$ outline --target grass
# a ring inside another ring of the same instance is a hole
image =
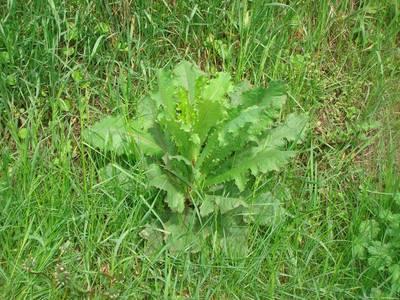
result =
[[[397,1],[287,1],[283,3],[263,1],[89,1],[33,0],[27,1],[0,1],[0,296],[5,299],[42,298],[84,298],[247,299],[286,298],[356,298],[371,297],[374,287],[389,292],[387,275],[369,270],[368,266],[353,259],[352,243],[361,222],[375,215],[377,206],[390,207],[391,195],[400,191],[399,154],[400,7]],[[154,86],[155,69],[175,64],[183,59],[194,61],[207,71],[224,70],[231,72],[236,80],[245,79],[262,86],[274,79],[284,79],[289,85],[289,100],[285,112],[300,110],[310,113],[312,129],[298,159],[277,176],[265,181],[282,200],[289,214],[286,220],[269,228],[252,228],[250,253],[244,260],[234,261],[220,255],[184,255],[174,258],[162,252],[158,261],[147,258],[138,235],[149,215],[146,204],[159,200],[154,193],[147,190],[142,169],[133,161],[127,161],[132,170],[132,184],[128,187],[98,180],[97,171],[106,158],[88,149],[80,137],[80,132],[104,114],[118,113],[133,117],[136,101]]]

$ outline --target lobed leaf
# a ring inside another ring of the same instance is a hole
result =
[[[119,155],[124,154],[131,154],[133,149],[133,139],[129,133],[131,131],[128,125],[122,117],[105,117],[105,118],[96,123],[91,127],[83,131],[83,137],[86,142],[91,145],[103,151],[111,151]]]
[[[207,186],[223,183],[230,180],[235,180],[235,182],[243,182],[243,177],[249,169],[253,175],[264,174],[270,171],[278,171],[281,167],[287,163],[290,158],[294,156],[295,152],[291,151],[282,151],[282,150],[259,147],[254,147],[232,158],[225,162],[225,167],[221,169],[220,173],[211,176],[206,179],[205,184]],[[242,188],[243,186],[239,184],[237,188]]]
[[[286,122],[279,126],[273,129],[268,131],[261,139],[259,143],[264,145],[264,147],[268,147],[275,148],[281,147],[285,145],[285,141],[300,141],[304,138],[306,125],[307,127],[308,120],[307,116],[304,114],[291,113],[293,114],[288,115]]]
[[[219,213],[224,214],[239,207],[247,207],[247,204],[240,198],[235,198],[222,196],[212,195],[205,195],[205,196],[200,207],[200,215],[204,217],[209,215],[212,213]]]
[[[158,253],[161,248],[162,248],[163,244],[163,233],[155,223],[149,223],[145,225],[145,227],[139,234],[142,238],[146,240],[145,247],[145,252],[148,256],[152,256]]]
[[[251,203],[249,203],[244,213],[244,221],[247,223],[254,223],[260,225],[273,225],[277,223],[282,220],[285,214],[285,211],[278,200],[272,196],[272,194],[268,192],[257,196]]]
[[[149,168],[147,175],[148,175],[150,185],[167,192],[166,201],[171,210],[177,212],[183,212],[185,199],[183,192],[173,183],[172,183],[170,178],[166,174],[162,172],[159,166],[155,164],[151,164]]]
[[[197,66],[190,63],[186,61],[183,61],[174,68],[173,72],[175,76],[175,84],[178,86],[182,86],[188,93],[188,99],[189,103],[193,104],[195,100],[196,92],[196,82],[200,77],[205,75]]]
[[[165,235],[165,239],[168,249],[172,254],[176,254],[188,251],[192,253],[195,253],[200,251],[202,243],[209,235],[209,230],[206,228],[201,228],[196,215],[193,210],[189,209],[182,214],[171,214],[168,220],[164,225]]]

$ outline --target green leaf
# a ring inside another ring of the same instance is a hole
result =
[[[63,112],[70,112],[71,108],[71,106],[70,101],[62,99],[58,99],[58,103],[60,108]]]
[[[163,70],[159,70],[158,75],[158,92],[151,95],[155,102],[157,106],[162,106],[166,114],[170,117],[175,116],[176,110],[177,98],[175,97],[176,91],[176,87],[172,83],[173,78],[171,72]]]
[[[235,95],[237,103],[235,107],[231,108],[224,121],[207,139],[207,143],[201,153],[197,165],[202,166],[205,161],[214,158],[218,161],[222,161],[228,157],[234,152],[243,148],[247,143],[257,140],[256,137],[261,134],[266,132],[273,122],[279,116],[279,112],[285,102],[286,97],[284,84],[279,83],[273,83],[268,89],[259,88],[248,90],[239,95]],[[212,163],[205,167],[207,172],[216,168]]]
[[[73,71],[71,75],[71,76],[75,82],[79,82],[83,80],[84,78],[82,72],[78,69],[77,69]]]
[[[279,223],[283,219],[285,215],[285,211],[278,199],[274,198],[271,193],[264,193],[255,198],[255,200],[248,205],[247,208],[243,214],[244,216],[244,221],[247,223],[252,223],[260,225],[273,225]]]
[[[205,195],[205,196],[200,207],[200,214],[204,217],[213,213],[218,213],[224,214],[239,207],[247,207],[247,204],[240,198],[236,198],[228,197],[213,195]]]
[[[378,235],[380,231],[379,223],[374,220],[368,220],[361,223],[359,227],[359,235],[354,239],[352,247],[353,251],[353,255],[357,258],[362,259],[367,259],[367,249]]]
[[[159,166],[155,164],[151,164],[149,168],[147,175],[148,175],[150,185],[167,192],[166,201],[171,210],[176,212],[180,212],[180,213],[184,211],[184,205],[185,199],[184,195],[174,183],[172,183],[170,178],[166,174],[162,172]]]
[[[132,171],[121,166],[115,163],[110,163],[105,166],[99,169],[98,173],[100,181],[98,186],[109,188],[111,193],[117,190],[122,190],[129,194],[131,193],[133,189],[137,188],[137,182],[141,179],[135,178],[136,174],[132,174]]]
[[[240,181],[242,176],[249,170],[255,176],[261,173],[265,174],[270,171],[278,171],[280,167],[286,164],[290,158],[294,156],[295,153],[291,151],[283,151],[275,149],[265,149],[262,147],[254,147],[236,156],[225,162],[226,166],[219,172],[215,175],[213,175],[206,179],[205,184],[207,186],[223,183],[230,180]],[[240,188],[241,184],[237,187]]]
[[[240,129],[244,128],[248,124],[254,123],[258,121],[263,111],[260,107],[256,106],[252,106],[247,108],[240,112],[240,114],[226,123],[218,135],[218,140],[223,146],[226,142],[226,136],[230,134],[236,137],[240,133]]]
[[[264,88],[260,87],[244,91],[238,99],[239,105],[243,108],[249,107],[254,105],[263,107],[270,113],[277,117],[279,112],[282,108],[286,101],[286,86],[282,82],[278,81],[274,81],[270,83],[268,88]]]
[[[198,104],[197,108],[198,114],[197,121],[194,126],[194,131],[198,134],[199,138],[199,146],[205,141],[210,130],[226,118],[227,113],[225,105],[227,105],[222,101],[217,101],[201,100]]]
[[[68,57],[73,55],[75,52],[75,48],[71,47],[65,47],[64,46],[63,51],[64,56]]]
[[[368,260],[369,265],[376,269],[380,271],[382,271],[387,267],[391,265],[393,259],[392,258],[393,256],[391,246],[390,244],[385,244],[378,241],[373,241],[368,248],[368,252],[370,256]]]
[[[193,167],[191,162],[184,157],[179,155],[172,156],[167,154],[163,158],[165,165],[165,171],[170,174],[170,176],[175,178],[178,185],[180,185],[183,189],[187,188],[191,185],[191,181],[193,178]]]
[[[249,231],[248,226],[240,225],[237,219],[233,216],[224,216],[221,220],[219,231],[214,233],[214,237],[215,236],[219,242],[219,246],[222,252],[234,259],[241,258],[245,257],[248,253],[248,237]]]
[[[119,155],[124,154],[131,154],[133,149],[132,144],[133,140],[129,133],[129,128],[127,124],[122,117],[106,117],[98,122],[94,124],[91,128],[84,130],[83,135],[85,141],[94,147],[98,148],[103,151],[110,151],[115,153]]]
[[[133,132],[132,130],[132,135],[134,138],[136,144],[142,153],[149,155],[158,155],[162,152],[162,148],[159,143],[159,140],[156,140],[155,135],[151,133],[151,128],[155,127],[155,120],[157,112],[156,102],[150,97],[145,97],[138,102],[137,109],[137,113],[135,118],[131,121]]]
[[[139,130],[135,130],[134,127],[130,133],[131,138],[133,139],[136,145],[141,151],[142,153],[146,153],[148,155],[155,155],[159,156],[162,152],[161,148],[159,147],[157,143],[154,139],[153,135],[146,131]]]
[[[306,131],[305,130],[308,120],[307,116],[304,114],[299,114],[293,113],[288,116],[286,122],[268,132],[266,138],[262,142],[264,145],[264,147],[273,147],[277,148],[285,145],[285,140],[290,141],[301,141],[304,137]]]
[[[145,225],[145,227],[139,234],[142,238],[146,240],[144,252],[149,256],[153,256],[157,254],[159,252],[163,245],[163,232],[158,227],[155,223],[150,223]]]
[[[365,221],[364,221],[360,224],[359,231],[360,236],[362,236],[364,240],[369,241],[367,242],[371,241],[377,237],[380,231],[379,223],[377,221],[373,220],[367,220]]]
[[[130,179],[129,181],[128,171],[123,169],[122,167],[111,163],[109,163],[104,167],[99,170],[100,179],[104,181],[115,179],[122,185],[129,183]]]
[[[188,97],[189,103],[194,103],[195,98],[196,94],[196,83],[198,78],[205,74],[196,66],[186,61],[183,61],[175,67],[174,72],[175,76],[176,84],[183,87],[188,93]]]
[[[9,52],[4,51],[0,51],[0,63],[4,63],[6,64],[10,62],[10,57],[8,53]]]
[[[164,132],[159,124],[155,123],[153,127],[148,130],[149,135],[151,135],[151,138],[160,149],[165,153],[172,155],[176,154],[177,152],[176,148],[174,144],[167,132]],[[144,152],[151,157],[154,153],[148,153]]]
[[[230,91],[232,87],[231,78],[231,77],[228,73],[224,73],[222,72],[217,74],[216,78],[210,80],[208,84],[201,91],[201,95],[202,99],[207,100],[211,102],[218,102],[226,96]]]
[[[360,259],[365,259],[366,257],[367,252],[366,249],[368,245],[368,243],[361,237],[356,237],[353,242],[352,246],[353,256]]]
[[[230,229],[225,231],[223,236],[220,241],[220,244],[222,248],[224,253],[234,258],[241,258],[245,257],[248,253],[248,241],[247,243],[248,235],[248,227],[231,227]]]
[[[27,129],[28,128],[21,128],[20,130],[19,128],[18,135],[21,139],[26,139],[28,137],[28,133],[29,133]]]
[[[182,124],[177,123],[174,119],[169,118],[165,118],[160,122],[165,126],[165,130],[168,134],[170,138],[176,146],[180,154],[190,160],[195,159],[196,154],[196,150],[201,145],[194,140],[193,141],[191,131]]]
[[[392,288],[394,292],[398,293],[399,291],[400,293],[400,265],[398,264],[394,264],[389,267],[389,271],[391,275]]]
[[[150,97],[144,97],[144,98],[138,101],[136,115],[133,121],[135,125],[135,127],[145,131],[153,127],[155,122],[155,119],[157,115],[157,107],[155,101]]]
[[[15,74],[9,74],[11,75],[7,75],[6,80],[7,85],[11,86],[15,86],[17,83],[17,78]]]
[[[400,192],[397,192],[395,193],[393,198],[396,204],[400,206]]]
[[[122,117],[116,116],[114,117],[106,117],[96,123],[91,127],[83,131],[83,138],[90,145],[103,151],[108,151],[116,153],[118,155],[124,154],[129,155],[135,153],[135,145],[143,152],[154,155],[155,154],[160,153],[161,150],[150,134],[142,129],[138,124],[134,122],[130,123],[126,121]]]
[[[248,181],[248,172],[246,171],[242,173],[237,175],[234,179],[234,181],[240,192],[243,192],[245,189],[246,185]]]
[[[188,209],[182,214],[171,214],[170,218],[164,225],[164,229],[166,234],[165,239],[168,249],[171,254],[177,254],[187,252],[195,253],[200,251],[203,241],[208,237],[209,233],[208,228],[202,229],[199,225],[199,221],[198,223],[197,217],[193,210]]]
[[[236,85],[232,88],[230,93],[229,95],[231,100],[231,104],[235,107],[239,106],[242,102],[243,101],[242,97],[243,93],[249,91],[251,88],[251,84],[246,80],[245,80]]]

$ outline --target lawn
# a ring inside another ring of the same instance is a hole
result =
[[[27,1],[0,0],[0,299],[289,299],[348,298],[399,299],[400,291],[400,5],[397,0],[286,1],[274,2],[261,0],[201,1],[150,0],[146,1],[31,0]],[[277,172],[256,177],[255,184],[267,187],[280,201],[286,216],[267,226],[251,225],[247,236],[248,252],[239,258],[231,257],[206,245],[197,253],[184,252],[174,255],[165,247],[150,255],[140,234],[154,214],[152,208],[155,203],[163,203],[163,192],[149,186],[146,171],[139,158],[118,157],[115,153],[106,153],[90,146],[82,133],[96,122],[109,115],[135,119],[138,101],[157,87],[157,69],[172,68],[183,60],[192,62],[208,73],[223,71],[230,74],[234,82],[246,80],[255,86],[268,86],[272,81],[281,80],[287,84],[287,101],[279,113],[283,118],[294,112],[308,114],[308,128],[303,143],[296,145],[297,156]],[[103,179],[100,174],[103,166],[123,159],[128,184],[123,184],[116,178]]]

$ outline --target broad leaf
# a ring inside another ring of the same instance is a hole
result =
[[[265,193],[256,197],[252,202],[248,204],[243,214],[244,216],[244,221],[247,223],[252,223],[260,225],[272,225],[276,224],[284,218],[285,212],[280,202],[269,193]]]
[[[198,221],[197,216],[192,209],[188,209],[182,214],[171,214],[169,220],[164,224],[165,236],[165,240],[169,251],[173,254],[177,254],[188,251],[194,253],[199,252],[201,248],[203,241],[209,236],[209,231],[205,228],[201,228]]]
[[[174,86],[171,84],[172,76],[171,72],[163,70],[159,70],[158,75],[158,84],[159,84],[157,92],[151,95],[155,102],[158,107],[162,107],[166,115],[170,117],[174,117],[176,110],[176,99],[175,95],[176,91]]]
[[[285,145],[285,141],[300,141],[304,138],[305,130],[308,120],[306,114],[290,114],[287,118],[286,122],[271,130],[267,132],[265,136],[260,142],[265,147],[281,147]]]
[[[229,74],[225,73],[217,73],[219,74],[215,78],[210,80],[208,84],[201,91],[201,95],[202,99],[207,100],[211,102],[220,102],[222,99],[224,102],[224,97],[230,92],[232,88],[231,77]]]
[[[151,224],[146,224],[144,229],[139,233],[142,238],[146,240],[145,245],[145,252],[148,256],[152,256],[158,253],[161,248],[162,248],[163,244],[163,233],[155,223],[149,223]]]
[[[219,242],[218,245],[222,251],[227,255],[233,258],[241,258],[245,257],[248,253],[248,240],[249,228],[244,224],[240,224],[239,218],[232,215],[225,215],[221,220],[220,226],[218,232],[214,232],[214,237],[218,237],[217,238]]]
[[[111,151],[119,155],[124,154],[128,154],[133,153],[133,140],[129,133],[132,132],[127,124],[123,118],[119,117],[107,117],[94,124],[91,128],[84,130],[83,135],[86,142],[94,147],[98,148],[103,151]]]
[[[266,173],[270,171],[278,171],[281,167],[287,163],[290,158],[294,156],[295,153],[291,151],[283,151],[275,149],[264,149],[261,147],[254,147],[225,162],[225,167],[221,169],[221,172],[206,179],[205,184],[207,186],[223,183],[230,180],[234,180],[237,182],[243,182],[243,177],[249,169],[253,175],[257,175],[261,173]],[[243,187],[239,183],[238,188]]]
[[[136,153],[136,147],[140,149],[143,152],[154,155],[160,153],[161,149],[157,145],[152,136],[143,127],[138,124],[138,121],[129,122],[120,117],[106,117],[93,125],[93,126],[83,131],[83,137],[86,142],[92,146],[106,152],[112,152],[118,155],[130,155]]]
[[[179,212],[183,212],[184,208],[184,202],[185,200],[183,192],[174,184],[171,181],[170,177],[164,173],[162,171],[157,165],[153,164],[149,167],[148,173],[149,183],[150,185],[167,192],[166,201],[173,212],[174,211]]]
[[[174,70],[175,77],[176,83],[184,88],[188,93],[188,99],[190,103],[194,103],[195,100],[197,79],[204,74],[198,67],[186,61],[179,63]]]
[[[212,213],[218,213],[224,214],[239,207],[247,207],[247,204],[240,198],[232,198],[223,196],[209,195],[205,195],[200,208],[200,214],[204,217],[209,215]]]

